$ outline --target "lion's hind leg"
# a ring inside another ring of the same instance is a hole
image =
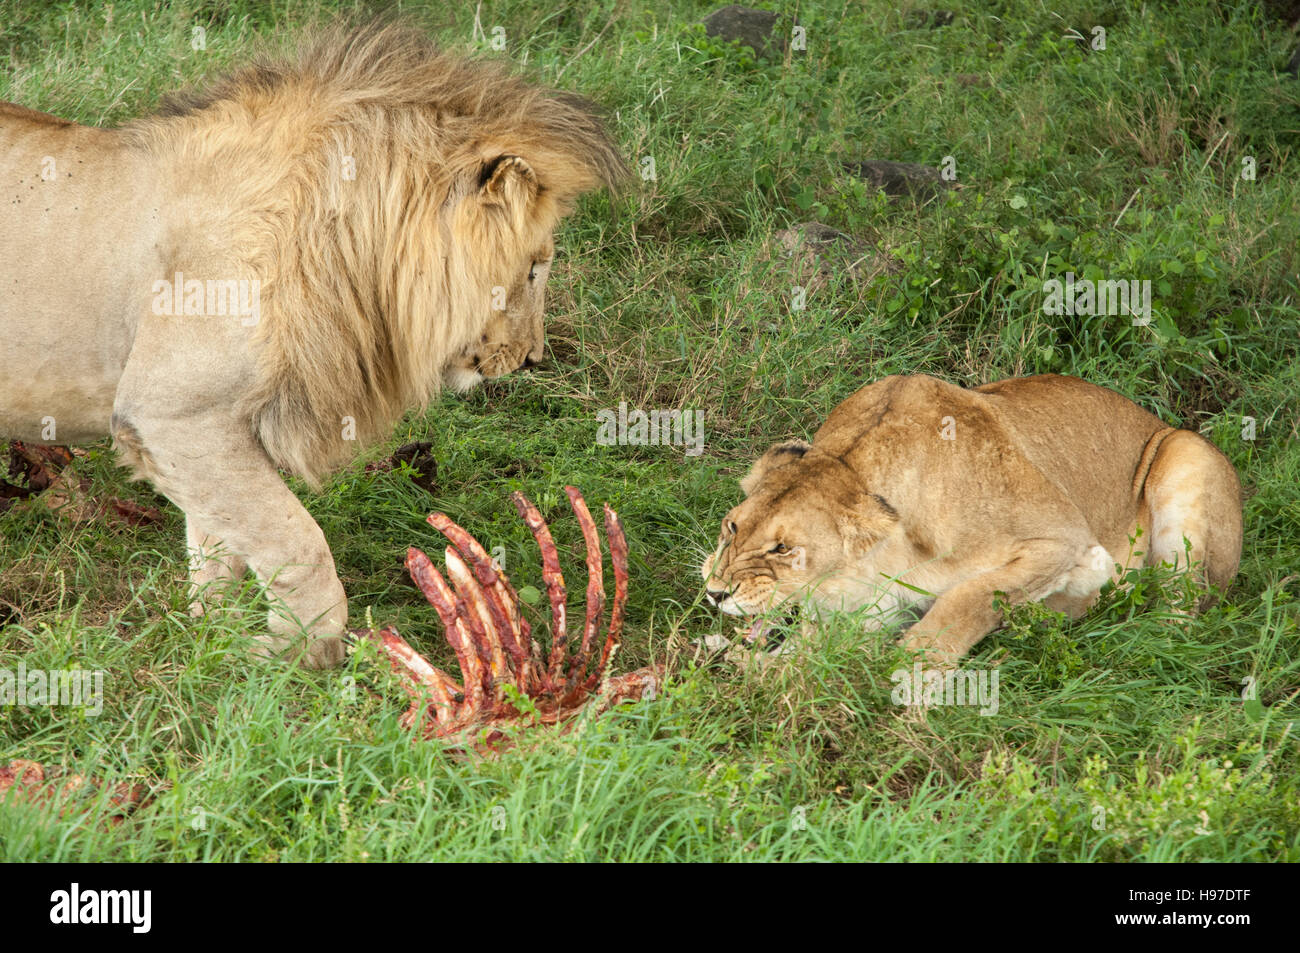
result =
[[[1142,500],[1150,515],[1151,537],[1146,556],[1147,565],[1167,564],[1183,571],[1192,570],[1199,584],[1225,588],[1237,574],[1242,542],[1242,516],[1240,483],[1234,467],[1211,443],[1194,432],[1178,430],[1164,439],[1155,455],[1143,485]]]

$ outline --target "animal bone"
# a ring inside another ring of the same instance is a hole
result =
[[[606,678],[606,668],[621,636],[628,585],[628,546],[619,518],[606,503],[603,520],[616,582],[609,625],[598,661],[588,671],[599,634],[605,599],[599,532],[580,492],[573,486],[564,487],[583,534],[588,574],[586,609],[581,639],[571,655],[567,627],[567,594],[553,537],[538,509],[519,491],[509,498],[537,541],[541,556],[543,581],[552,612],[551,652],[544,658],[520,609],[518,596],[504,573],[475,538],[443,513],[430,514],[427,521],[451,542],[444,553],[448,581],[424,552],[412,546],[405,561],[413,580],[439,615],[447,642],[455,652],[462,677],[462,684],[418,655],[394,628],[352,630],[353,640],[371,641],[401,677],[412,703],[401,719],[405,727],[420,725],[425,738],[451,737],[482,729],[476,749],[489,750],[504,737],[503,727],[525,721],[546,725],[563,724],[593,703],[597,714],[624,701],[652,697],[664,677],[663,665],[652,665],[621,676]]]

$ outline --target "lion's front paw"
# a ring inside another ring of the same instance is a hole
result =
[[[342,664],[346,656],[346,646],[344,640],[337,636],[311,638],[307,643],[304,650],[297,660],[299,665],[307,669],[324,669],[337,667]]]
[[[281,658],[294,662],[305,669],[316,670],[337,667],[345,660],[346,649],[343,639],[337,636],[288,638],[283,636],[255,636],[252,653],[255,657],[266,659]]]

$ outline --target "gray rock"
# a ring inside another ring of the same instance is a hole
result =
[[[738,5],[728,5],[709,14],[703,21],[707,35],[729,42],[737,40],[753,49],[759,55],[782,55],[788,44],[785,36],[777,30],[777,22],[780,16],[774,12],[748,8]]]
[[[774,235],[775,247],[781,258],[789,262],[791,280],[813,292],[823,287],[829,279],[838,274],[846,274],[858,280],[869,280],[877,275],[895,270],[894,263],[888,256],[878,256],[864,243],[850,235],[818,222],[807,222],[779,231]]]
[[[793,254],[802,247],[820,254],[838,245],[849,251],[855,250],[858,243],[849,235],[831,227],[817,222],[809,222],[776,232],[776,237],[787,254]]]
[[[992,85],[988,77],[982,74],[974,73],[959,73],[957,74],[951,74],[950,78],[956,85],[969,88],[974,87],[988,88]]]
[[[944,10],[913,10],[905,16],[904,24],[906,29],[921,29],[925,28],[936,29],[951,24],[955,17],[955,12]]]
[[[951,187],[952,183],[944,180],[938,169],[914,163],[897,162],[886,160],[862,160],[844,163],[844,168],[852,174],[868,182],[891,196],[910,196],[921,199],[931,197]]]

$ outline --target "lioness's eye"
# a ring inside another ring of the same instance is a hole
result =
[[[536,271],[537,263],[534,262],[530,267],[528,278],[530,282],[536,280]]]
[[[783,543],[779,543],[774,546],[770,552],[778,554],[786,554],[790,549]]]

